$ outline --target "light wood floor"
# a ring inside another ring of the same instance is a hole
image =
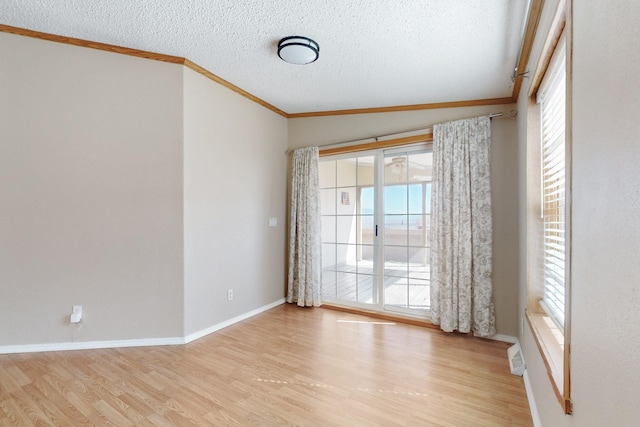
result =
[[[283,426],[532,426],[522,378],[510,375],[506,355],[507,344],[467,336],[446,334],[438,330],[386,321],[332,310],[284,305],[186,345],[5,355],[0,355],[0,426],[45,426],[184,426],[188,425],[217,426],[235,425]]]

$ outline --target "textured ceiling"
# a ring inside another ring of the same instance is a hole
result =
[[[519,50],[526,0],[178,0],[1,0],[0,5],[0,24],[187,58],[211,72],[288,113],[367,108],[511,97],[511,75]],[[312,38],[320,44],[320,59],[314,63],[302,66],[286,64],[277,57],[277,40],[289,35],[300,35]]]

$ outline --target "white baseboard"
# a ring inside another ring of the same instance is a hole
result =
[[[528,401],[533,421],[534,427],[542,427],[542,425],[536,405],[533,392],[528,374],[526,367],[523,373],[523,378]],[[494,340],[499,341],[515,344],[519,342],[518,338],[512,336],[498,334],[489,338]]]
[[[202,330],[185,336],[184,342],[188,343],[224,328],[254,316],[270,309],[285,303],[285,299],[283,298],[274,302],[261,307],[228,320],[217,324]]]
[[[525,387],[526,392],[532,417],[534,427],[542,427],[542,425],[537,408],[533,392],[527,370],[525,369],[523,376]]]
[[[502,334],[497,334],[487,338],[489,339],[504,342],[510,343],[514,344],[518,342],[518,340],[516,337]]]
[[[528,401],[533,422],[534,427],[542,427],[542,425],[537,408],[532,388],[526,367],[523,373],[523,378]],[[514,344],[519,343],[519,340],[515,337],[501,334],[497,334],[489,338],[494,340],[501,341]]]
[[[176,345],[180,345],[188,343],[197,339],[268,310],[284,303],[285,299],[283,298],[279,300],[210,327],[183,337],[152,338],[123,340],[115,340],[75,342],[53,343],[18,345],[0,346],[0,354],[29,353],[55,351],[82,350],[93,349],[151,346]]]
[[[45,352],[52,351],[84,350],[91,349],[117,348],[128,347],[152,346],[171,345],[177,345],[184,344],[184,338],[180,337],[168,337],[166,338],[132,339],[128,340],[116,340],[96,341],[74,342],[36,344],[5,346],[0,346],[0,354],[23,353]]]

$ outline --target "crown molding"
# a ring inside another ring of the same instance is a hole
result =
[[[2,32],[49,41],[110,52],[125,55],[158,61],[179,64],[191,69],[211,80],[268,109],[284,117],[287,117],[287,113],[212,73],[204,68],[185,58],[141,50],[69,37],[62,36],[31,30],[0,24],[0,32]]]
[[[171,63],[180,64],[231,90],[287,119],[344,115],[381,113],[479,106],[511,104],[517,102],[524,75],[520,75],[515,78],[513,91],[511,97],[494,98],[433,103],[379,107],[320,111],[314,112],[288,113],[259,98],[214,74],[186,58],[151,52],[119,46],[41,32],[0,24],[0,32],[7,33],[88,48],[153,60]],[[545,0],[532,0],[518,68],[520,70],[526,69],[531,51],[542,9]]]
[[[179,64],[183,64],[185,60],[184,58],[141,50],[108,44],[90,41],[76,38],[62,36],[36,31],[0,24],[0,32],[2,32],[49,41],[105,51],[159,61]]]
[[[501,98],[494,98],[475,100],[469,100],[446,102],[405,105],[370,108],[349,109],[314,112],[294,113],[287,114],[287,118],[298,118],[315,117],[340,115],[363,114],[410,111],[436,109],[453,108],[479,106],[512,104],[516,101],[511,97],[505,97]]]

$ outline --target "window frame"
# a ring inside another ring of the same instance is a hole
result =
[[[557,399],[566,414],[572,413],[570,378],[571,296],[571,89],[572,40],[570,0],[561,0],[558,6],[542,49],[542,53],[534,73],[528,95],[527,116],[527,298],[526,318],[545,365]],[[565,53],[565,163],[565,236],[564,319],[563,326],[551,318],[540,303],[544,292],[542,257],[544,246],[542,234],[543,230],[542,210],[541,107],[535,100],[545,77],[553,68],[553,58],[559,43],[564,43]]]

